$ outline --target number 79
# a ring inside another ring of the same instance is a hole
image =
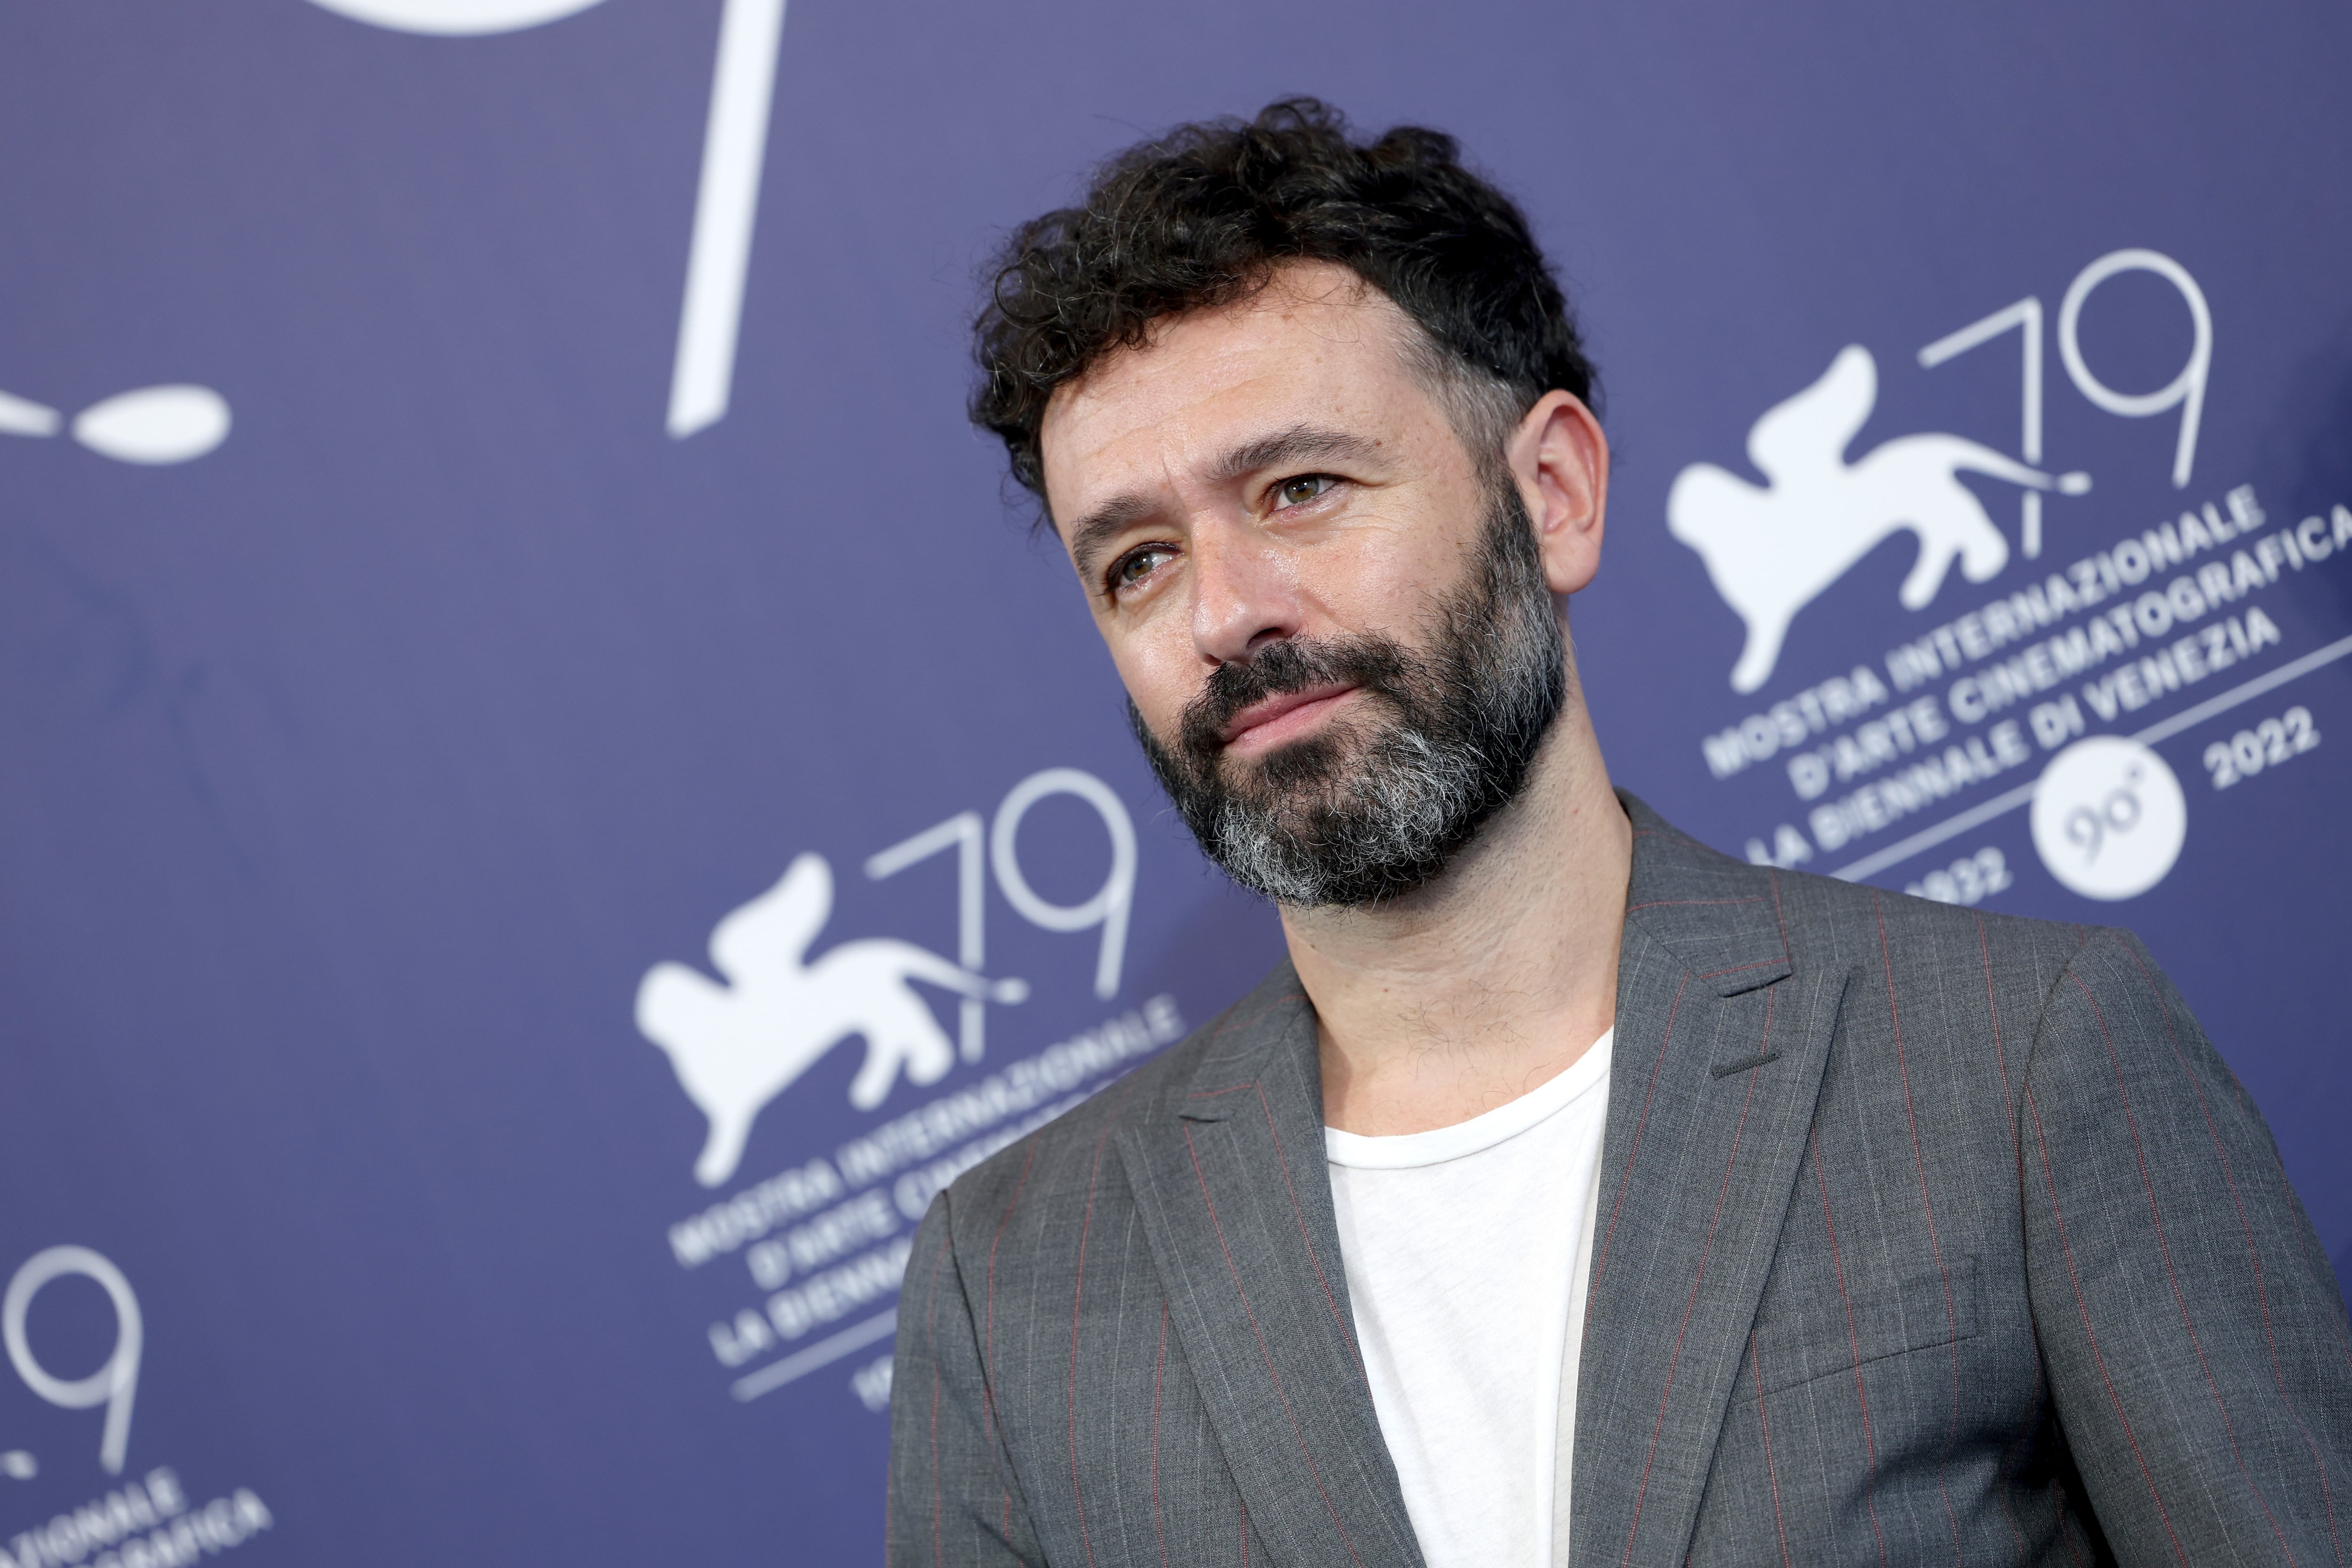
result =
[[[1134,889],[1138,846],[1130,817],[1117,794],[1093,774],[1066,767],[1044,770],[1018,782],[1002,801],[985,835],[980,814],[967,810],[869,858],[865,866],[869,879],[884,879],[953,847],[959,853],[959,963],[976,973],[985,965],[985,882],[990,868],[1008,903],[1028,921],[1046,931],[1067,932],[1101,928],[1094,984],[1096,994],[1106,1001],[1118,994]],[[1036,893],[1021,868],[1018,850],[1020,827],[1030,807],[1056,794],[1076,796],[1098,813],[1108,838],[1110,857],[1104,881],[1091,897],[1075,905],[1055,905]],[[985,1002],[967,998],[961,1005],[961,1052],[966,1060],[977,1060],[983,1052]]]
[[[2057,330],[2059,352],[2071,381],[2087,400],[2106,412],[2126,417],[2147,417],[2179,406],[2182,410],[2171,474],[2176,488],[2185,488],[2190,477],[2210,373],[2213,331],[2209,304],[2194,278],[2173,258],[2146,248],[2126,248],[2099,257],[2075,276],[2062,300]],[[2147,271],[2161,277],[2179,291],[2191,317],[2193,335],[2189,355],[2173,380],[2145,395],[2119,393],[2103,384],[2090,369],[2080,347],[2080,315],[2092,292],[2108,279],[2127,271]],[[2037,467],[2042,460],[2043,308],[2038,297],[2029,296],[1927,345],[1917,353],[1922,367],[1933,368],[2014,328],[2020,329],[2022,363],[2021,458]],[[2022,499],[2021,547],[2026,558],[2038,557],[2041,548],[2041,493],[2028,489]]]

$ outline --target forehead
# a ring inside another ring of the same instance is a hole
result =
[[[1144,346],[1116,352],[1053,395],[1040,430],[1041,456],[1051,512],[1058,520],[1084,511],[1095,498],[1143,482],[1179,482],[1236,447],[1306,420],[1371,431],[1425,422],[1436,406],[1413,375],[1412,353],[1421,331],[1391,300],[1343,267],[1327,263],[1293,263],[1276,273],[1264,289],[1233,306],[1188,312],[1156,322]]]

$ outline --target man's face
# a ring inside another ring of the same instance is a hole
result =
[[[1294,904],[1360,903],[1426,882],[1518,786],[1565,694],[1564,649],[1528,512],[1499,462],[1475,459],[1408,355],[1417,330],[1392,303],[1337,266],[1296,263],[1241,307],[1170,318],[1143,350],[1119,353],[1054,396],[1040,442],[1050,509],[1130,697],[1139,732],[1163,782],[1210,853],[1243,881]]]

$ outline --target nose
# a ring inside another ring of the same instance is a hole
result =
[[[1192,542],[1192,629],[1196,649],[1204,659],[1218,665],[1248,658],[1266,644],[1296,636],[1302,628],[1302,605],[1294,576],[1279,551],[1251,531],[1212,523],[1196,527]]]

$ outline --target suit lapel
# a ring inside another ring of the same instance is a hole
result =
[[[1421,1559],[1355,1344],[1324,1153],[1315,1016],[1287,962],[1232,1013],[1172,1105],[1120,1131],[1119,1149],[1181,1342],[1255,1528],[1276,1563],[1299,1568],[1420,1568]]]
[[[1732,861],[1675,833],[1637,800],[1622,796],[1637,834],[1622,948],[1597,1230],[1580,1367],[1570,1531],[1575,1563],[1677,1563],[1683,1558],[1804,1147],[1847,974],[1796,963],[1785,942],[1772,871]],[[1324,1160],[1314,1014],[1286,962],[1232,1013],[1171,1101],[1119,1132],[1118,1147],[1182,1347],[1255,1529],[1277,1563],[1355,1568],[1419,1568],[1422,1562],[1358,1355]]]
[[[1847,975],[1795,963],[1786,944],[1773,871],[1732,861],[1682,837],[1628,795],[1638,837],[1620,963],[1617,1019],[1592,1268],[1580,1363],[1570,1525],[1574,1564],[1682,1562],[1801,1161]]]

